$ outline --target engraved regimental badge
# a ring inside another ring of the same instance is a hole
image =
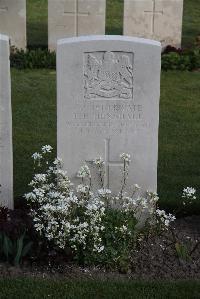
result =
[[[133,60],[134,54],[126,52],[93,52],[91,53],[84,53],[84,78],[85,98],[90,99],[94,98],[119,99],[133,99]]]

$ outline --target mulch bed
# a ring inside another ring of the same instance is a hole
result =
[[[168,232],[166,236],[155,237],[141,242],[142,245],[137,254],[133,256],[132,261],[131,268],[124,274],[117,272],[111,272],[104,269],[96,268],[82,268],[70,263],[63,262],[57,263],[52,260],[49,264],[45,263],[38,263],[34,262],[30,266],[30,262],[26,262],[20,267],[13,267],[5,263],[0,263],[0,278],[7,277],[13,278],[20,277],[52,278],[61,279],[65,278],[70,279],[142,279],[149,280],[168,279],[172,280],[181,279],[200,279],[200,216],[192,216],[184,218],[177,219],[174,225],[174,229],[172,232]],[[177,257],[173,238],[177,238],[177,241],[186,244],[191,257],[188,261],[183,260]]]

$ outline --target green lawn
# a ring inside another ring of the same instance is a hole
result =
[[[28,0],[26,1],[27,5],[27,42],[29,47],[47,47],[48,41],[48,11],[47,7],[48,3],[48,0]]]
[[[122,35],[123,33],[123,5],[124,1],[122,0],[107,0],[106,3],[106,34]]]
[[[47,18],[48,13],[47,10],[47,0],[27,0],[27,27],[28,43],[29,47],[42,46],[47,46],[48,35]],[[196,37],[200,32],[200,0],[184,0],[184,6],[183,29],[183,46],[188,46],[194,43]],[[106,29],[106,34],[122,34],[123,14],[123,0],[107,0]]]
[[[12,69],[12,95],[13,117],[13,135],[14,157],[14,182],[15,198],[21,196],[27,189],[27,184],[30,180],[33,166],[30,157],[32,153],[38,150],[41,145],[50,144],[55,147],[56,141],[56,88],[55,71],[43,70],[33,70],[35,71],[26,70],[20,71]]]
[[[200,156],[199,154],[200,142],[199,134],[200,130],[199,113],[200,109],[200,73],[178,72],[163,72],[161,83],[160,120],[159,143],[158,184],[158,191],[161,198],[162,205],[166,207],[174,207],[178,202],[181,195],[182,188],[185,186],[199,186],[200,168]],[[27,189],[27,185],[31,178],[32,168],[32,163],[30,156],[34,151],[38,150],[41,145],[47,144],[56,145],[56,75],[55,71],[45,70],[16,70],[12,69],[12,76],[13,125],[14,143],[14,180],[15,198],[20,197]],[[200,212],[200,202],[197,210],[195,205],[193,211]]]
[[[182,42],[184,46],[189,46],[193,44],[194,44],[196,36],[199,35],[200,35],[200,0],[184,0],[184,12],[183,25],[183,29]]]
[[[191,282],[187,281],[183,282],[150,282],[112,281],[96,281],[92,280],[84,281],[57,280],[15,279],[11,280],[7,279],[5,280],[0,280],[0,299],[15,299],[20,298],[33,299],[45,299],[49,298],[58,299],[123,299],[121,298],[132,299],[166,299],[172,298],[181,299],[196,299],[200,298],[200,282]]]
[[[158,193],[160,194],[163,205],[167,208],[179,203],[181,192],[184,186],[193,186],[199,188],[200,178],[200,157],[199,153],[200,145],[200,140],[199,136],[200,128],[199,116],[200,108],[200,73],[178,72],[163,72],[161,80],[160,118],[159,141],[158,183]],[[196,201],[196,206],[193,206],[193,212],[200,213],[200,202]]]

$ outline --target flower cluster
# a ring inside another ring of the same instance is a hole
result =
[[[156,212],[157,219],[157,223],[161,224],[163,227],[163,224],[165,228],[168,227],[169,227],[170,223],[174,221],[176,219],[174,215],[170,214],[171,213],[167,214],[164,210],[157,209]]]
[[[50,241],[52,241],[59,247],[63,249],[67,247],[71,247],[76,251],[80,246],[85,250],[88,243],[92,246],[93,251],[101,252],[103,247],[100,235],[103,229],[102,220],[105,210],[103,202],[93,196],[89,191],[89,187],[85,185],[79,185],[77,188],[77,192],[83,194],[87,194],[87,197],[79,198],[72,189],[72,185],[67,175],[66,171],[62,170],[62,161],[59,159],[55,159],[52,164],[48,163],[48,167],[45,173],[39,173],[35,174],[30,184],[32,191],[26,194],[25,196],[31,207],[31,214],[33,218],[35,228],[39,233]],[[53,149],[49,146],[42,147],[41,153],[33,154],[33,159],[38,162],[45,159],[45,155]],[[78,173],[81,178],[91,175],[89,169],[85,164]]]
[[[188,204],[191,204],[193,200],[197,199],[196,198],[196,189],[191,187],[187,187],[183,189],[183,193],[182,196],[183,200],[183,204],[184,206]]]
[[[127,163],[130,163],[131,161],[131,159],[129,158],[131,158],[129,154],[123,153],[121,155],[120,153],[120,158]]]
[[[102,157],[100,157],[95,159],[94,158],[93,162],[96,166],[100,167],[105,164],[104,159],[103,161]]]
[[[39,167],[40,171],[33,176],[33,180],[29,184],[32,190],[28,193],[25,196],[31,208],[31,213],[36,231],[43,237],[52,242],[61,249],[71,248],[76,256],[81,252],[88,255],[99,254],[102,252],[112,253],[116,253],[116,260],[122,253],[119,248],[121,243],[121,250],[127,250],[124,246],[125,243],[128,248],[129,241],[134,239],[135,227],[140,218],[144,219],[147,212],[152,218],[156,216],[163,227],[168,227],[171,221],[175,219],[173,215],[165,213],[157,208],[158,197],[156,193],[148,192],[144,195],[137,184],[133,185],[131,195],[127,194],[126,187],[130,159],[130,155],[123,153],[120,156],[123,161],[122,174],[122,183],[121,190],[117,196],[104,185],[104,172],[105,163],[101,157],[93,160],[93,165],[96,166],[101,180],[101,189],[95,189],[92,185],[92,181],[90,169],[87,164],[84,164],[77,173],[77,177],[81,179],[80,185],[74,186],[71,182],[66,171],[63,170],[62,160],[58,158],[51,162],[46,159],[53,149],[47,145],[42,147],[41,151],[32,155],[34,161]],[[108,245],[118,249],[111,250],[107,247]],[[41,172],[42,166],[46,166],[46,170]],[[113,208],[112,203],[116,204],[117,210]]]
[[[80,169],[77,174],[77,177],[82,178],[91,177],[90,169],[89,168],[87,164],[83,165]]]

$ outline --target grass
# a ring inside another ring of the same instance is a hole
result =
[[[56,141],[56,102],[55,71],[49,71],[45,70],[33,71],[27,70],[19,71],[12,69],[12,94],[13,116],[13,130],[14,164],[14,183],[15,197],[21,196],[27,189],[27,184],[30,180],[33,166],[31,162],[30,155],[34,152],[38,150],[41,145],[50,144],[55,147]]]
[[[29,48],[42,47],[47,47],[48,41],[48,8],[47,10],[48,4],[48,0],[28,0],[26,1],[27,5],[27,43]]]
[[[200,73],[178,72],[163,72],[161,83],[160,118],[159,145],[158,180],[158,191],[161,198],[162,207],[174,209],[180,199],[182,190],[184,186],[199,186],[200,168],[200,157],[199,153],[200,143],[199,135],[200,127],[199,119],[200,103]],[[21,197],[22,194],[27,191],[27,184],[31,179],[32,169],[31,154],[39,149],[41,145],[47,144],[56,145],[56,75],[55,71],[45,70],[18,70],[12,69],[12,90],[13,112],[14,156],[14,180],[15,198]],[[200,203],[193,206],[192,212],[200,212]]]
[[[112,299],[130,298],[146,299],[151,298],[158,299],[171,298],[182,299],[180,298],[189,299],[200,298],[200,283],[188,281],[182,282],[138,282],[124,281],[126,282],[118,281],[96,281],[92,280],[86,281],[79,281],[75,280],[71,281],[64,280],[60,281],[53,280],[29,279],[5,279],[0,281],[0,299],[14,299],[18,298],[35,299],[49,298],[70,299]]]
[[[198,34],[199,36],[200,34],[200,0],[184,0],[184,8],[183,27],[182,44],[187,47],[193,45]]]
[[[106,34],[121,35],[123,34],[123,0],[107,0],[106,3]]]
[[[158,193],[160,194],[162,203],[165,208],[170,207],[175,207],[179,202],[181,196],[181,192],[184,186],[190,186],[199,187],[200,167],[200,158],[199,154],[200,142],[199,134],[200,128],[199,116],[200,106],[200,73],[178,72],[162,72],[161,88],[160,113],[159,146],[158,177]],[[197,201],[193,208],[193,212],[200,213],[200,203]]]
[[[43,47],[47,47],[48,39],[48,28],[47,24],[48,6],[48,0],[27,0],[27,32],[28,46],[32,48],[38,46]],[[200,32],[200,0],[184,0],[183,30],[182,38],[182,42],[183,46],[189,46],[194,44],[195,38]],[[106,3],[107,7],[106,12],[106,34],[122,34],[123,30],[122,28],[123,24],[123,0],[107,0]]]

